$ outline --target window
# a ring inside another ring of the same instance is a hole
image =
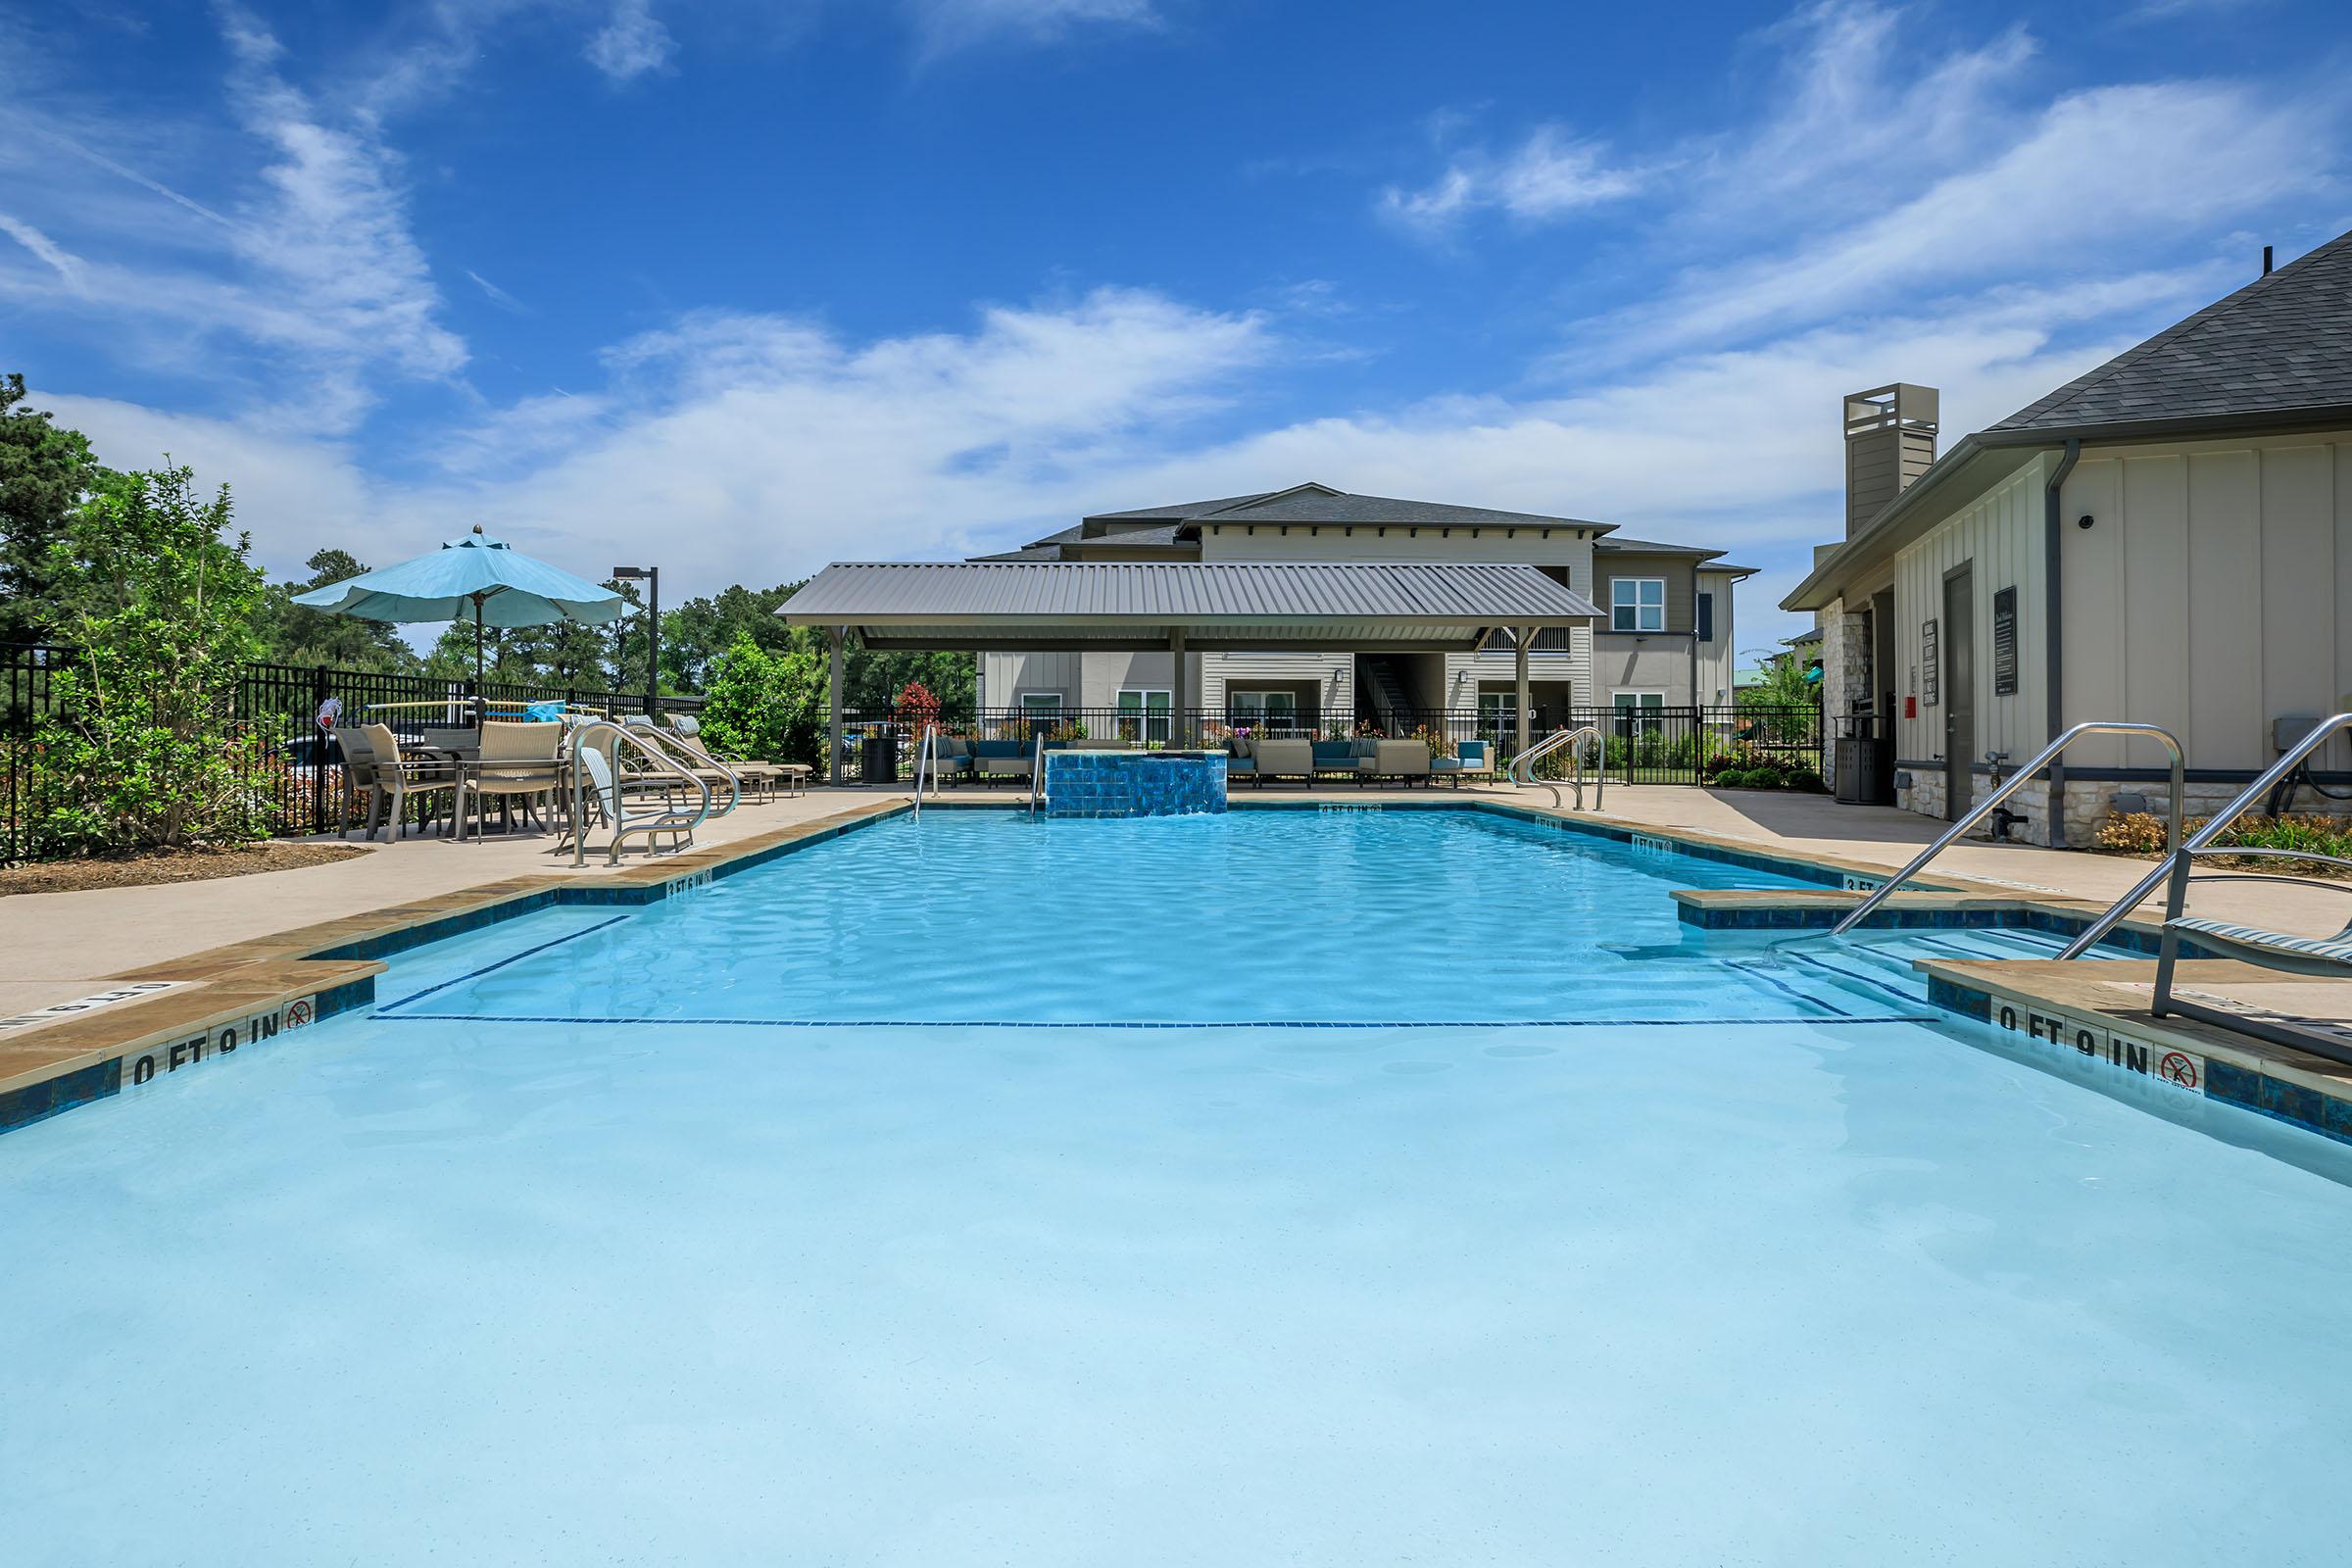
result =
[[[1062,705],[1061,695],[1057,692],[1032,692],[1019,693],[1018,707],[1024,714],[1057,714]]]
[[[1228,720],[1231,725],[1288,732],[1298,728],[1298,702],[1296,693],[1285,690],[1235,690],[1228,691]]]
[[[1620,736],[1632,736],[1638,734],[1655,736],[1663,730],[1662,718],[1656,715],[1663,707],[1663,692],[1655,691],[1618,690],[1611,693],[1611,704],[1614,714],[1613,731]]]
[[[1612,582],[1611,630],[1619,632],[1659,632],[1664,630],[1665,582],[1663,578],[1613,578]]]
[[[1167,742],[1172,736],[1172,711],[1171,693],[1166,690],[1124,689],[1117,693],[1116,738],[1132,742]]]
[[[1696,598],[1696,637],[1699,642],[1710,642],[1714,640],[1714,595],[1710,593],[1699,593]]]

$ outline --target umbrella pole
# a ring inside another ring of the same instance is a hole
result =
[[[477,732],[480,726],[482,711],[482,696],[484,680],[484,640],[482,611],[483,594],[477,593],[472,596],[476,628],[476,674],[474,710]]]

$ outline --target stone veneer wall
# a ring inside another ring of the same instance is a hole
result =
[[[1871,694],[1871,642],[1863,614],[1847,612],[1840,599],[1821,611],[1818,617],[1822,632],[1823,678],[1821,687],[1825,739],[1822,770],[1825,782],[1835,789],[1835,739],[1843,731],[1838,720],[1851,711],[1855,700],[1868,700]]]
[[[1067,750],[1045,753],[1045,807],[1048,817],[1143,817],[1224,812],[1227,803],[1227,755],[1223,752],[1137,752]]]
[[[2099,829],[2114,809],[2113,801],[2118,794],[2134,793],[2144,796],[2149,813],[2161,818],[2168,810],[2168,786],[2162,779],[2142,782],[2070,781],[2065,791],[2065,845],[2079,850],[2095,844]],[[2015,839],[2036,845],[2047,845],[2048,783],[2038,778],[2023,786],[2008,802],[2009,808],[2029,819],[2012,832]],[[1896,804],[1904,808],[1937,818],[1944,816],[1944,776],[1939,769],[1908,769],[1915,785],[1909,791],[1897,790]],[[2243,784],[2189,781],[2184,788],[2184,816],[2190,820],[2211,816],[2236,797]],[[2296,804],[2297,814],[2352,815],[2352,803],[2318,799],[2306,790]],[[1988,777],[1977,777],[1975,799],[1981,800],[1991,786]],[[1989,819],[1972,830],[1970,838],[1990,838]]]

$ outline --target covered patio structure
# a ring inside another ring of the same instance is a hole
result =
[[[1603,616],[1592,602],[1528,564],[983,562],[979,563],[836,564],[828,566],[778,611],[789,623],[824,628],[830,656],[830,772],[836,783],[843,772],[843,650],[852,636],[871,650],[1167,652],[1175,657],[1172,746],[1193,742],[1187,654],[1209,652],[1469,653],[1497,631],[1507,632],[1516,651],[1518,750],[1530,744],[1529,651],[1545,628],[1592,625]]]

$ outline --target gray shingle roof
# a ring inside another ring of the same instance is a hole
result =
[[[2345,234],[2182,320],[1990,427],[1992,431],[2057,430],[2141,420],[2239,415],[2352,404],[2352,233]]]
[[[1240,505],[1264,499],[1268,491],[1240,496],[1117,512],[1088,514],[1086,521],[1131,520],[1166,518],[1176,520],[1193,518]]]
[[[1712,559],[1721,556],[1724,552],[1703,547],[1668,543],[1626,537],[1622,535],[1611,535],[1594,542],[1595,553],[1630,553],[1693,556]]]
[[[1583,519],[1335,492],[1318,487],[1250,499],[1200,517],[1199,521],[1218,523],[1283,522],[1476,526],[1481,525],[1565,526],[1598,530],[1610,526]]]

